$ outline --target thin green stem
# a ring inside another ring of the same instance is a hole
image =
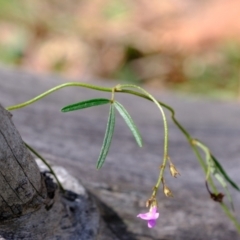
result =
[[[168,131],[166,119],[165,115],[162,108],[163,107],[167,109],[171,112],[171,118],[175,124],[185,136],[193,150],[199,162],[205,173],[207,172],[207,168],[204,161],[201,156],[196,145],[193,144],[193,140],[190,134],[186,130],[177,120],[175,117],[175,111],[169,106],[157,100],[151,95],[143,89],[137,86],[133,85],[122,85],[120,89],[118,86],[114,88],[108,88],[84,83],[74,82],[68,82],[70,83],[65,83],[57,86],[29,100],[20,104],[5,108],[10,111],[11,110],[22,108],[35,102],[58,90],[62,89],[62,88],[74,86],[87,88],[99,91],[110,92],[114,93],[115,92],[120,92],[134,95],[152,101],[157,105],[161,112],[163,116],[165,137],[164,140],[164,158],[162,167],[160,171],[159,178],[154,191],[156,193],[162,179],[168,155],[167,153],[168,149]],[[238,222],[229,210],[226,205],[222,203],[221,205],[224,211],[229,218],[235,225],[240,234],[240,226]],[[44,158],[39,155],[36,151],[26,144],[26,146],[48,166],[51,172],[55,177],[62,191],[64,191],[62,186],[50,165],[46,162]],[[217,193],[217,189],[210,175],[208,179],[210,185],[214,192]],[[123,87],[130,88],[136,88],[142,91],[144,94],[137,91],[133,91],[128,89],[122,89]]]
[[[34,154],[40,159],[42,160],[44,164],[48,167],[50,172],[55,178],[62,192],[65,192],[65,190],[62,185],[58,178],[53,170],[51,166],[39,153],[26,143],[25,142],[25,146]]]
[[[239,234],[240,234],[240,225],[238,221],[234,215],[233,215],[231,211],[229,211],[229,208],[223,203],[221,203],[221,206],[223,210],[228,217],[234,224]]]
[[[17,109],[22,108],[35,102],[58,90],[67,87],[71,87],[75,86],[78,87],[82,87],[91,89],[101,91],[107,92],[111,92],[112,90],[112,88],[107,88],[93,85],[84,83],[74,82],[68,82],[70,83],[66,83],[62,84],[50,89],[47,91],[29,100],[20,104],[15,105],[7,107],[6,110],[13,110]]]
[[[171,117],[173,121],[178,127],[186,137],[189,142],[191,140],[191,136],[190,135],[184,128],[177,120],[175,117],[175,111],[168,105],[159,101],[157,102],[163,107],[167,109],[171,112]],[[153,100],[149,97],[141,93],[135,91],[124,89],[121,90],[117,89],[116,92],[120,92],[130,94],[141,97],[142,98],[152,101]]]
[[[114,98],[115,92],[115,88],[116,87],[112,88],[111,101],[111,103],[114,103]]]
[[[74,82],[68,82],[70,83],[65,83],[57,86],[48,90],[41,94],[25,102],[15,105],[7,107],[6,110],[10,111],[13,110],[22,108],[31,104],[39,100],[56,91],[66,87],[72,87],[74,86],[87,88],[100,91],[108,92],[112,92],[112,88],[108,88],[84,83]],[[190,139],[190,135],[188,133],[178,121],[176,120],[175,115],[175,111],[169,106],[159,101],[158,102],[159,104],[170,111],[172,115],[171,117],[173,121],[179,128],[187,138],[188,140]],[[126,89],[118,89],[116,86],[115,91],[116,92],[120,92],[134,95],[152,101],[152,99],[144,94],[134,91]]]
[[[124,84],[126,85],[119,85],[115,88],[118,89],[116,90],[121,89],[123,93],[125,87],[126,88],[135,88],[141,91],[150,99],[156,104],[160,111],[162,115],[164,127],[164,150],[163,161],[160,170],[159,176],[156,184],[154,190],[154,195],[156,195],[158,189],[163,179],[164,171],[165,169],[168,156],[168,131],[167,120],[165,114],[161,105],[154,97],[145,90],[142,88],[138,86],[129,84]],[[137,92],[133,93],[136,94],[136,93]]]
[[[196,140],[193,140],[192,143],[192,148],[194,152],[195,153],[197,158],[205,173],[206,175],[208,171],[208,170],[202,157],[198,150],[197,146],[203,149],[204,151],[208,151],[210,155],[210,153],[209,149],[203,144]],[[239,234],[240,234],[240,225],[238,221],[231,211],[229,209],[224,203],[221,203],[221,206],[223,210],[230,220],[232,221],[236,228]],[[208,181],[211,188],[216,195],[218,192],[217,188],[214,183],[212,178],[210,177],[212,176],[208,176]]]
[[[210,159],[211,158],[211,154],[208,148],[203,144],[199,141],[195,139],[192,140],[192,145],[197,146],[202,149],[205,153],[206,155],[206,159]],[[208,167],[207,166],[207,170],[203,170],[206,172],[206,181],[207,181],[210,175],[210,168]]]
[[[202,157],[197,147],[194,142],[195,141],[197,140],[193,140],[192,145],[191,144],[194,153],[195,153],[196,156],[200,165],[202,168],[205,174],[207,174],[208,170],[208,169],[203,158]],[[209,183],[211,187],[215,194],[217,193],[217,189],[210,175],[209,174],[208,179]]]
[[[197,146],[196,146],[192,144],[192,140],[193,140],[191,136],[185,129],[177,120],[175,117],[175,111],[169,106],[163,103],[158,101],[159,104],[170,111],[171,113],[171,117],[173,121],[177,126],[180,130],[185,136],[186,137],[198,160],[200,165],[205,173],[207,173],[207,165],[206,167],[205,162],[202,158]],[[221,206],[223,210],[228,217],[234,224],[239,234],[240,234],[240,225],[239,223],[232,213],[224,203],[221,203]],[[119,92],[130,94],[132,94],[148,100],[152,101],[149,97],[141,93],[130,90],[123,89]],[[217,189],[210,175],[208,178],[208,180],[209,184],[215,194],[217,193]]]

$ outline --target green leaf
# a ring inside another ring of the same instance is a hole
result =
[[[228,189],[226,181],[230,183],[231,185],[234,184],[238,188],[237,186],[227,175],[220,164],[217,160],[210,152],[208,148],[203,144],[198,141],[196,141],[196,145],[197,145],[204,151],[206,155],[207,171],[207,176],[206,174],[207,180],[210,173],[211,173],[222,186],[224,188],[225,194],[227,197],[231,205],[233,211],[234,211],[234,207],[232,198],[230,193]]]
[[[104,138],[103,143],[99,157],[97,163],[97,169],[100,169],[104,163],[105,160],[109,150],[113,134],[115,125],[115,109],[113,105],[113,104],[110,105],[110,109],[109,116],[107,126]]]
[[[114,104],[114,105],[120,114],[123,118],[130,129],[132,133],[135,138],[136,141],[140,148],[141,146],[142,148],[142,139],[138,129],[137,128],[132,119],[130,115],[124,107],[119,102],[115,101]]]
[[[222,186],[224,188],[225,194],[227,197],[230,203],[232,209],[234,212],[234,206],[232,198],[230,193],[228,189],[226,180],[224,176],[219,170],[213,158],[214,158],[210,153],[209,149],[207,155],[206,153],[206,158],[208,165],[209,169],[212,174],[216,179]]]
[[[76,103],[72,104],[66,106],[61,109],[62,112],[66,112],[78,110],[91,107],[96,106],[102,105],[112,102],[109,99],[99,98],[95,99],[92,99]]]
[[[216,158],[212,155],[211,156],[211,157],[215,164],[218,169],[224,177],[227,182],[234,188],[239,191],[240,191],[240,189],[235,182],[231,180],[231,179],[224,170],[223,168]]]
[[[234,211],[234,207],[233,200],[227,186],[227,183],[225,178],[219,170],[216,165],[214,160],[213,159],[211,154],[210,156],[210,160],[211,162],[210,169],[213,175],[222,186],[224,189],[226,195],[231,205],[232,210]]]
[[[224,188],[227,187],[227,184],[224,178],[219,171],[214,162],[208,149],[206,148],[207,149],[206,154],[206,160],[208,167],[208,171],[212,172],[211,173],[218,181]]]

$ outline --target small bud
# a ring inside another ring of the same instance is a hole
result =
[[[146,207],[148,208],[149,207],[151,203],[150,199],[149,198],[146,202]]]
[[[176,168],[174,164],[170,163],[170,167],[168,168],[170,168],[170,172],[172,176],[176,178],[178,174],[179,176],[180,174]]]
[[[224,196],[225,195],[221,193],[215,194],[211,193],[210,196],[214,201],[222,203],[223,198]]]
[[[173,195],[170,189],[165,185],[164,186],[163,190],[165,195],[168,197],[173,197]]]
[[[146,202],[146,207],[151,207],[149,208],[153,207],[157,207],[157,202],[155,196],[151,196]]]
[[[224,194],[220,193],[216,194],[211,192],[208,186],[208,182],[207,181],[205,182],[207,190],[210,195],[211,199],[214,201],[222,203],[223,197],[224,199]]]

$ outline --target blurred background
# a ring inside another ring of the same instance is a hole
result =
[[[240,100],[240,2],[236,0],[203,0],[199,1],[189,0],[180,1],[174,0],[131,0],[16,0],[0,0],[0,65],[12,66],[40,74],[56,73],[73,80],[97,78],[109,81],[113,79],[151,86],[161,91],[169,89],[179,92],[227,100]]]

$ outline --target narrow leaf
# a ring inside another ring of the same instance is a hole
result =
[[[223,168],[216,158],[212,155],[211,156],[211,157],[215,164],[218,169],[224,177],[226,181],[228,181],[229,184],[234,188],[239,191],[240,191],[240,189],[235,182],[231,180],[231,179],[224,170]]]
[[[229,201],[231,205],[232,210],[234,211],[234,207],[232,198],[230,193],[228,190],[227,184],[226,181],[229,182],[231,184],[233,183],[229,177],[227,175],[223,169],[220,164],[216,159],[210,152],[208,148],[203,144],[198,141],[197,144],[205,153],[206,154],[207,172],[207,179],[210,173],[211,173],[222,186],[223,187]],[[229,181],[230,179],[230,182]]]
[[[234,206],[232,198],[230,192],[228,190],[226,179],[222,173],[219,170],[213,159],[213,158],[209,151],[208,150],[207,159],[209,166],[208,164],[210,171],[216,179],[222,186],[224,188],[225,194],[227,197],[230,203],[232,209],[234,212]]]
[[[142,139],[138,129],[137,128],[130,115],[124,107],[119,102],[115,101],[114,104],[114,105],[120,114],[123,118],[130,129],[132,133],[135,138],[136,141],[140,148],[141,146],[142,148]]]
[[[234,206],[232,197],[228,189],[227,184],[224,177],[221,175],[219,171],[216,167],[216,165],[214,169],[212,169],[212,173],[213,175],[216,179],[222,186],[224,188],[225,194],[227,197],[233,211],[234,211]],[[214,162],[213,163],[214,165]]]
[[[99,157],[97,163],[97,169],[100,169],[104,163],[105,160],[109,150],[113,134],[115,125],[115,110],[113,104],[110,105],[110,109],[109,116],[107,126],[104,138],[103,143]]]
[[[76,103],[72,104],[66,106],[61,109],[62,112],[66,112],[78,110],[91,107],[96,106],[102,105],[105,104],[110,103],[110,101],[111,100],[102,98],[98,98],[96,99],[92,99]]]

